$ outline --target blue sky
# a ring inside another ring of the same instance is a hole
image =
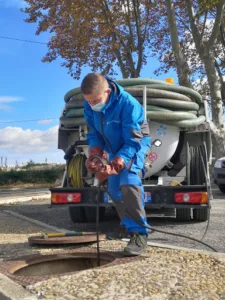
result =
[[[57,138],[58,120],[28,122],[8,123],[5,121],[29,120],[58,118],[64,105],[63,97],[67,91],[80,85],[80,80],[76,81],[67,73],[67,69],[62,67],[60,59],[51,63],[42,63],[41,60],[47,52],[47,45],[30,43],[4,39],[0,39],[0,64],[1,68],[0,79],[0,157],[7,157],[8,164],[12,164],[25,162],[31,159],[37,162],[44,162],[46,157],[49,162],[63,162],[63,154],[62,150],[57,150]],[[24,5],[23,0],[0,0],[0,36],[4,36],[41,42],[48,42],[48,33],[35,36],[36,24],[28,24],[23,21],[26,17],[25,13],[20,12],[20,7]],[[148,77],[155,78],[153,72],[157,67],[159,63],[151,58],[141,73],[141,77]],[[164,80],[167,77],[177,77],[171,70],[167,75],[156,78]],[[89,71],[87,67],[83,69],[82,77]]]

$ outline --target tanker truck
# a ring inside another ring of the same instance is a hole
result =
[[[115,81],[140,102],[143,106],[150,129],[151,139],[151,146],[146,154],[144,165],[144,172],[140,175],[144,186],[145,196],[145,208],[147,213],[151,212],[173,217],[180,221],[189,221],[193,219],[198,222],[206,221],[209,217],[211,193],[209,170],[212,150],[208,108],[207,103],[196,90],[159,80],[146,78],[138,78],[134,79],[124,79]],[[58,134],[58,149],[64,150],[64,157],[66,161],[66,166],[61,186],[56,188],[51,188],[51,207],[62,205],[68,205],[70,218],[74,222],[94,222],[96,218],[97,192],[98,182],[94,175],[87,172],[85,165],[88,153],[88,143],[86,136],[88,130],[84,117],[84,100],[79,87],[68,91],[64,98],[65,104],[60,116]],[[99,214],[100,221],[104,220],[107,207],[113,207],[113,203],[106,191],[100,191]]]

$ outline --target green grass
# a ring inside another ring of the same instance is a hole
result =
[[[60,168],[41,170],[36,170],[16,171],[13,170],[9,171],[0,171],[0,186],[2,186],[14,184],[41,184],[48,183],[50,184],[55,183],[56,179],[58,179],[62,177],[64,171],[64,167]]]

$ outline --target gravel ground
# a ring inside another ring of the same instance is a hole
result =
[[[33,293],[37,294],[40,299],[67,300],[93,300],[104,299],[112,300],[116,299],[121,300],[139,299],[150,300],[178,300],[182,299],[199,300],[225,300],[225,262],[218,259],[211,254],[149,247],[142,256],[141,260],[130,263],[99,269],[91,269],[67,276],[57,277],[26,287]],[[40,234],[43,228],[26,221],[11,216],[0,211],[0,258],[13,258],[29,254],[47,254],[60,252],[65,247],[49,247],[45,248],[35,247],[31,248],[27,242],[28,236]],[[4,206],[2,209],[12,210],[32,218],[37,219],[49,224],[69,229],[88,230],[94,229],[94,224],[73,224],[69,219],[68,213],[66,208],[49,209],[47,204],[33,202],[21,205]],[[206,238],[214,247],[224,249],[224,240],[225,230],[224,214],[225,202],[224,198],[213,200],[211,224]],[[151,224],[159,228],[196,236],[201,236],[206,225],[205,223],[196,223],[180,224],[167,218],[151,218]],[[154,233],[149,236],[150,241],[175,244],[182,246],[188,246],[188,241]],[[108,221],[101,224],[101,230],[105,232],[115,232],[119,225],[113,213],[108,211]],[[121,251],[126,243],[119,241],[105,241],[100,243],[101,250]],[[96,244],[90,246],[95,248]]]
[[[64,247],[42,247],[44,248],[38,247],[31,247],[28,242],[28,237],[38,235],[43,231],[50,232],[50,231],[29,222],[9,215],[4,213],[0,212],[0,259],[6,259],[15,258],[26,255],[41,254],[51,254],[54,248],[54,252],[60,252]],[[67,247],[68,250],[73,247]]]
[[[49,204],[48,201],[42,202],[38,201],[38,202],[25,203],[23,204],[3,206],[0,209],[4,209],[11,210],[26,216],[43,222],[51,225],[69,230],[82,231],[95,231],[95,223],[88,223],[74,224],[70,219],[68,211],[68,208],[63,206],[54,208],[49,208]],[[207,234],[203,241],[214,247],[218,252],[225,252],[225,195],[221,194],[217,189],[213,189],[214,199],[212,202],[211,216],[210,223]],[[149,216],[148,220],[150,225],[162,230],[168,231],[193,237],[197,239],[201,239],[205,231],[208,222],[203,222],[201,223],[192,221],[185,223],[184,222],[180,223],[173,218]],[[192,241],[174,236],[154,232],[149,235],[149,241],[157,243],[172,244],[170,245],[185,247],[192,247],[196,249],[211,250],[205,246]],[[100,228],[101,232],[113,235],[119,230],[119,222],[116,218],[112,210],[107,210],[107,221],[101,223]]]
[[[156,300],[178,300],[182,299],[199,300],[214,300],[225,299],[225,263],[221,262],[212,256],[199,253],[153,248],[148,248],[144,254],[145,258],[135,262],[120,265],[101,269],[83,271],[79,273],[68,276],[64,276],[59,279],[54,278],[28,287],[30,291],[39,295],[40,299],[75,299],[112,300],[116,299],[123,300],[135,299]],[[109,248],[110,241],[102,243],[102,248]]]

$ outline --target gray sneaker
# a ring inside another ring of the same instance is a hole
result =
[[[131,236],[130,240],[127,245],[124,249],[124,254],[127,256],[137,256],[141,254],[144,251],[147,246],[147,237],[146,235],[142,235],[138,233],[131,233]]]

